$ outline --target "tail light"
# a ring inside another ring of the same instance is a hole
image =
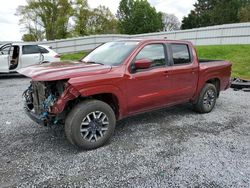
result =
[[[61,55],[58,54],[53,57],[57,58],[61,58]]]

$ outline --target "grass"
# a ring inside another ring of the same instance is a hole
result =
[[[250,79],[250,45],[216,45],[214,46],[199,46],[197,47],[198,57],[202,59],[216,59],[227,60],[231,62],[233,64],[232,69],[232,77],[238,77],[243,78]]]
[[[86,56],[86,52],[77,52],[79,53],[69,54],[62,54],[61,56],[61,60],[77,60],[81,59],[85,54]]]
[[[250,45],[216,45],[212,46],[197,46],[198,57],[201,59],[211,59],[226,60],[230,61],[233,65],[232,70],[232,77],[239,77],[243,78],[250,79]],[[85,55],[86,55],[86,52],[81,52],[79,53],[62,55],[62,60],[78,60]]]

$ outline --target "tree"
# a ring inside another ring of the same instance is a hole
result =
[[[68,34],[68,29],[69,19],[73,13],[71,3],[67,0],[27,0],[27,5],[23,6],[19,6],[17,10],[17,15],[21,16],[20,23],[22,25],[29,31],[33,30],[40,32],[44,32],[47,40],[66,38]],[[28,33],[31,34],[33,33]]]
[[[215,3],[216,0],[198,0],[198,2],[194,4],[195,9],[190,12],[187,17],[184,17],[182,21],[182,25],[181,28],[184,29],[196,28],[206,26],[213,25],[211,21],[211,11],[213,10]]]
[[[188,15],[188,16],[183,18],[182,22],[181,29],[188,29],[195,28],[199,27],[199,23],[198,19],[199,19],[195,12],[195,11],[192,10]]]
[[[108,8],[104,6],[100,6],[92,10],[88,7],[87,0],[77,0],[76,2],[74,18],[75,23],[75,27],[74,28],[76,36],[81,36],[93,34],[99,34],[116,33],[117,31],[117,21],[114,16]]]
[[[250,5],[249,5],[245,7],[242,7],[239,13],[239,18],[240,22],[250,22]]]
[[[96,8],[91,12],[90,13],[87,26],[88,30],[88,34],[102,34],[113,33],[117,33],[117,21],[114,16],[108,8],[104,6],[100,6]]]
[[[174,14],[170,14],[162,13],[163,17],[163,22],[164,26],[163,31],[170,31],[179,30],[181,25],[180,21],[178,19]]]
[[[25,42],[28,42],[37,41],[36,37],[34,35],[30,34],[25,34],[22,36],[22,40]]]
[[[217,0],[198,0],[198,2],[194,4],[195,10],[195,14],[192,14],[197,16],[195,20],[197,25],[196,27],[200,27],[212,25],[214,24],[211,21],[211,13],[215,6]]]
[[[191,11],[188,15],[188,16],[183,18],[181,27],[182,29],[186,29],[202,27],[216,25],[232,23],[236,23],[240,21],[239,16],[239,12],[242,6],[243,7],[250,1],[248,0],[198,0],[198,2],[194,4],[195,9]]]
[[[69,21],[70,17],[74,14],[72,6],[71,1],[65,0],[58,0],[57,9],[57,18],[55,19],[56,21],[56,37],[54,38],[59,39],[66,38],[70,35],[68,31],[69,23]]]
[[[76,33],[77,36],[83,36],[88,34],[87,30],[87,26],[88,22],[91,12],[89,9],[88,5],[87,0],[77,0],[75,4],[76,5],[74,9],[74,17],[75,25],[74,29]]]
[[[24,34],[23,39],[30,41],[30,40],[35,41],[41,41],[45,38],[44,31],[43,27],[41,26],[40,21],[38,16],[32,12],[30,12],[28,8],[24,6],[19,6],[16,14],[22,16],[20,20],[19,21],[20,24],[24,26],[24,29],[22,29],[28,33]]]
[[[121,33],[131,33],[131,28],[133,27],[133,23],[131,22],[132,16],[132,12],[134,1],[132,0],[121,0],[119,6],[117,13],[118,23],[118,28]]]
[[[211,10],[210,19],[212,25],[219,25],[224,24],[235,23],[239,22],[238,14],[240,9],[240,0],[216,0],[213,9]]]
[[[151,7],[147,0],[121,0],[117,13],[119,31],[122,33],[129,34],[133,34],[146,33],[160,31],[163,29],[162,16],[161,12],[157,12],[155,8]]]

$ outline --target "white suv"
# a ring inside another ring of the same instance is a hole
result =
[[[16,72],[18,69],[32,65],[56,61],[60,61],[60,55],[55,52],[48,47],[49,46],[31,44],[19,43],[21,44],[15,43],[11,43],[3,45],[0,48],[0,73],[7,73]]]

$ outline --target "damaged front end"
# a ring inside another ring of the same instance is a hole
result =
[[[39,81],[31,81],[31,84],[27,90],[23,94],[25,102],[24,107],[25,111],[30,118],[39,124],[44,125],[52,125],[56,124],[63,123],[67,111],[65,108],[68,102],[80,96],[80,93],[71,85],[65,80],[58,81],[51,81],[47,82]]]

